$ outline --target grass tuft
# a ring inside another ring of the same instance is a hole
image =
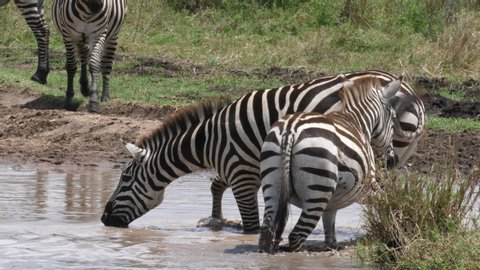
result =
[[[456,159],[452,152],[447,162],[441,163],[449,165],[442,167],[433,166],[428,174],[424,175],[417,172],[407,172],[400,176],[397,172],[382,172],[381,177],[385,183],[384,192],[370,196],[366,200],[363,216],[366,237],[359,241],[358,254],[362,260],[376,262],[382,265],[396,268],[409,269],[414,266],[418,269],[452,269],[451,265],[460,270],[464,266],[478,266],[480,228],[478,227],[480,194],[477,189],[480,182],[480,169],[476,168],[466,176],[462,175],[455,169]]]

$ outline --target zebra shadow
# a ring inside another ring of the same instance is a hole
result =
[[[20,106],[20,108],[32,109],[41,110],[64,110],[65,108],[65,97],[61,96],[47,95],[43,95],[39,97]],[[80,106],[83,103],[77,100],[74,104],[74,111],[77,111]]]

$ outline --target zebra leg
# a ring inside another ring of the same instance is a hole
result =
[[[302,247],[307,238],[311,233],[317,225],[321,215],[321,210],[318,214],[318,205],[306,203],[304,208],[298,221],[291,233],[289,235],[289,251],[299,251]]]
[[[110,76],[112,69],[115,53],[117,45],[117,39],[116,37],[108,39],[105,43],[105,46],[101,64],[102,66],[103,85],[103,89],[101,99],[102,103],[110,100],[109,89],[109,82]]]
[[[219,175],[216,175],[212,180],[211,188],[210,188],[212,196],[212,211],[211,218],[219,219],[223,219],[222,208],[222,201],[223,195],[227,187],[228,186],[226,182],[221,179]]]
[[[27,24],[32,31],[35,37],[37,44],[38,49],[37,54],[38,59],[37,62],[37,68],[34,74],[31,79],[42,84],[47,84],[47,77],[50,70],[49,57],[49,37],[50,31],[48,25],[45,20],[44,16],[43,7],[43,1],[38,1],[38,3],[32,3],[22,4],[18,1],[15,1],[15,3],[20,10],[22,11],[22,15],[25,19]]]
[[[77,108],[73,102],[74,90],[73,84],[76,71],[77,67],[77,62],[75,50],[75,46],[71,41],[64,40],[66,51],[66,63],[67,79],[66,100],[65,105],[65,109],[71,111],[75,111]]]
[[[95,44],[90,55],[90,59],[89,63],[90,67],[91,82],[90,89],[90,98],[88,108],[90,112],[99,112],[98,90],[97,81],[101,63],[100,61],[103,49],[104,38],[101,38],[97,40],[92,44]]]
[[[338,248],[337,243],[335,229],[335,223],[337,210],[331,210],[323,212],[322,219],[325,237],[325,245],[330,249],[336,249]]]
[[[257,195],[259,187],[259,181],[252,181],[253,183],[244,182],[245,180],[238,186],[232,185],[232,190],[238,206],[241,216],[243,225],[244,233],[257,233],[260,228],[259,218],[258,205]]]
[[[219,175],[217,175],[212,179],[211,190],[213,200],[212,207],[212,213],[210,217],[206,218],[202,218],[198,221],[197,226],[208,227],[217,230],[221,229],[226,225],[226,221],[223,217],[222,210],[222,200],[223,194],[227,187],[227,183],[221,179]]]
[[[90,94],[87,72],[88,61],[89,51],[88,45],[86,43],[82,43],[78,45],[78,49],[80,53],[81,61],[81,70],[80,81],[79,81],[81,89],[81,92],[83,96],[88,97]]]

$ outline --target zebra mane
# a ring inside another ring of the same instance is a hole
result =
[[[369,95],[373,95],[372,88],[381,90],[382,86],[379,79],[374,76],[367,76],[362,78],[361,78],[354,81],[346,80],[343,85],[343,88],[339,91],[339,95],[341,100],[345,107],[345,108],[349,108],[367,99]]]
[[[136,145],[140,147],[144,146],[146,142],[161,136],[170,132],[173,136],[182,132],[186,131],[187,128],[200,123],[209,118],[222,109],[231,104],[231,99],[227,97],[218,97],[212,99],[203,101],[187,106],[176,112],[174,112],[167,116],[157,128],[142,136],[137,140]]]

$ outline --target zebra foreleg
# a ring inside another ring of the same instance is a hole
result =
[[[212,196],[212,211],[211,218],[219,219],[223,219],[222,208],[222,201],[223,195],[227,187],[228,186],[226,182],[221,179],[219,175],[216,175],[212,180],[211,188],[210,188]]]
[[[212,180],[211,188],[210,188],[212,196],[212,213],[210,217],[206,218],[202,218],[198,221],[197,226],[203,227],[207,227],[215,229],[222,229],[226,224],[226,219],[223,218],[222,209],[222,200],[224,192],[228,186],[226,182],[221,179],[219,175],[216,175]]]

